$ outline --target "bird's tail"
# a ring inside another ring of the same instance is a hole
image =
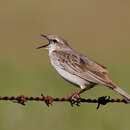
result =
[[[119,85],[118,87],[115,83],[111,82],[108,87],[112,88],[113,90],[117,92],[126,99],[129,104],[130,102],[130,95],[119,87]]]

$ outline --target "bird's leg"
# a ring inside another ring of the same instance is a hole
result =
[[[70,95],[69,96],[68,98],[77,97],[81,97],[79,95],[85,91],[87,89],[84,89],[80,88],[80,89],[74,92]]]
[[[80,89],[73,93],[68,97],[71,101],[71,105],[73,106],[73,104],[76,104],[78,107],[81,100],[80,99],[80,94],[89,89],[94,87],[96,84],[91,84],[89,85],[85,86],[87,85],[81,86],[80,85]]]
[[[87,88],[80,88],[80,89],[73,93],[68,97],[71,101],[71,105],[76,104],[78,106],[79,106],[80,100],[80,94],[84,92],[86,89]]]

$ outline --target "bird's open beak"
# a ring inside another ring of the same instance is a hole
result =
[[[47,36],[48,35],[41,34],[42,37],[46,38],[49,42],[49,43],[46,44],[36,48],[36,49],[45,48],[50,44],[50,41]]]

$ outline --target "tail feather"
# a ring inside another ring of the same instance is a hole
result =
[[[119,87],[115,84],[112,82],[111,82],[109,87],[113,89],[113,90],[117,92],[122,96],[128,101],[129,104],[130,102],[130,95]]]

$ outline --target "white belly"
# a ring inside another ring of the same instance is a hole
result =
[[[53,60],[51,60],[51,63],[52,65],[61,76],[65,79],[73,84],[74,84],[82,88],[87,87],[85,86],[91,84],[87,81],[83,79],[82,79],[79,77],[68,72],[61,68],[58,62]]]
[[[62,69],[56,69],[59,74],[65,79],[72,83],[81,87],[83,87],[87,84],[88,84],[86,81],[77,76],[73,75],[66,71]]]

